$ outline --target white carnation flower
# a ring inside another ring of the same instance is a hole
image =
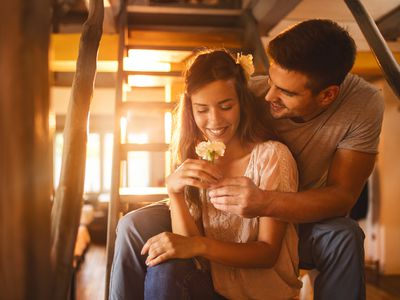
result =
[[[246,76],[246,77],[248,80],[253,73],[254,73],[255,69],[253,63],[253,57],[251,54],[245,55],[244,55],[241,53],[237,53],[236,64],[240,64],[245,72]]]
[[[196,154],[203,159],[212,162],[220,157],[224,155],[225,149],[226,147],[224,143],[220,142],[206,141],[204,141],[199,143],[196,147]]]

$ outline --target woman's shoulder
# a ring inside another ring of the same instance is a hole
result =
[[[260,143],[259,143],[255,146],[253,150],[257,153],[257,156],[268,155],[277,155],[275,154],[291,155],[291,153],[288,147],[284,144],[278,141],[270,140]]]

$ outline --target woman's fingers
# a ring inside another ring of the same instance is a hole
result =
[[[188,159],[177,169],[180,170],[186,170],[184,171],[190,170],[196,174],[198,175],[193,177],[198,177],[205,176],[209,178],[211,178],[215,181],[219,180],[223,177],[221,172],[217,166],[216,165],[206,161],[202,160],[192,159]]]
[[[141,254],[143,255],[148,254],[145,264],[149,266],[153,266],[162,262],[169,259],[176,258],[186,258],[191,256],[189,249],[188,238],[168,232],[164,232],[149,239],[145,244],[142,249]]]
[[[199,188],[207,188],[211,185],[217,183],[222,177],[220,170],[214,165],[208,162],[200,160],[192,159],[188,159],[173,173],[168,177],[167,182],[168,191],[174,193],[182,193],[184,186],[193,186]]]

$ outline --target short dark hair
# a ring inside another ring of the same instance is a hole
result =
[[[331,85],[340,85],[354,64],[356,53],[356,46],[354,41],[347,31],[331,20],[317,19],[313,19],[301,22],[289,28],[272,39],[269,44],[267,50],[270,59],[281,67],[287,70],[300,72],[309,77],[309,87],[314,94],[316,94],[325,88]]]

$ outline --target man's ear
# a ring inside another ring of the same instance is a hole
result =
[[[337,97],[340,89],[339,86],[335,85],[332,85],[322,90],[318,95],[318,100],[319,104],[321,107],[325,107],[331,104]]]

